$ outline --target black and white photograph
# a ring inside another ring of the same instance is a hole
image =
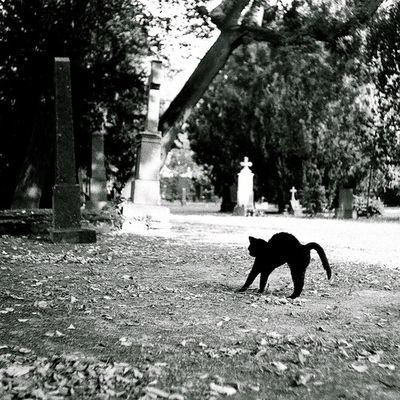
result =
[[[0,400],[400,400],[400,0],[0,0]]]

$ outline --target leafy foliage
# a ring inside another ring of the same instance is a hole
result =
[[[384,205],[380,199],[374,197],[369,199],[365,196],[354,196],[354,206],[356,213],[358,217],[370,217],[372,216],[383,215]]]
[[[255,185],[256,197],[264,196],[268,201],[278,202],[280,210],[289,199],[289,188],[293,185],[304,190],[304,201],[311,212],[321,211],[325,206],[332,207],[338,185],[353,186],[366,174],[366,160],[362,157],[365,145],[365,134],[369,128],[368,102],[364,101],[363,71],[360,64],[338,54],[329,52],[317,44],[302,48],[294,46],[283,48],[269,48],[262,44],[249,46],[235,53],[232,59],[205,96],[188,125],[188,129],[197,158],[202,162],[213,166],[213,175],[217,190],[222,194],[224,185],[232,185],[239,168],[239,161],[246,155],[250,156],[255,174]]]
[[[384,196],[387,188],[392,195],[386,199],[390,202],[400,195],[400,185],[394,173],[400,164],[400,121],[399,117],[400,105],[400,4],[396,2],[381,11],[370,28],[368,36],[367,47],[368,60],[374,73],[377,101],[375,107],[375,114],[380,116],[380,124],[376,126],[375,138],[371,151],[374,155],[373,169],[378,169],[378,174],[383,182],[379,193]],[[388,167],[383,170],[379,168],[381,163]]]
[[[145,14],[143,7],[139,1],[116,0],[107,4],[89,0],[67,1],[48,0],[44,1],[35,0],[30,2],[2,1],[0,8],[0,79],[2,83],[0,90],[0,120],[3,130],[0,163],[0,179],[5,185],[7,196],[0,201],[3,207],[9,205],[15,187],[24,168],[33,168],[39,186],[51,187],[52,175],[52,162],[44,165],[42,156],[32,160],[32,153],[47,154],[46,158],[51,160],[53,151],[54,124],[53,83],[53,57],[70,57],[71,63],[75,140],[78,153],[78,161],[81,166],[90,165],[90,138],[92,132],[103,128],[108,135],[106,142],[108,159],[112,166],[111,170],[121,182],[127,179],[127,165],[133,165],[132,144],[134,134],[142,126],[145,88],[142,60],[149,54],[150,46],[158,44],[149,40],[148,31],[152,17]],[[28,160],[27,165],[23,165],[24,159]]]

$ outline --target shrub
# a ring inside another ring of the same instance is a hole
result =
[[[356,211],[358,217],[369,217],[373,216],[382,215],[384,209],[384,205],[382,201],[378,198],[370,197],[368,202],[367,196],[362,195],[354,196],[354,207]]]
[[[302,190],[301,195],[301,202],[306,209],[306,212],[312,215],[325,211],[327,204],[325,187],[321,185],[314,186],[307,186]]]

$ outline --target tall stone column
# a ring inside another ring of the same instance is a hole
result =
[[[135,178],[132,194],[132,201],[136,204],[159,205],[161,200],[160,195],[160,175],[161,143],[161,135],[158,130],[160,103],[160,91],[162,66],[160,61],[153,61],[151,65],[151,73],[149,78],[148,97],[148,107],[145,127],[145,131],[139,134],[137,138],[137,144]]]
[[[75,153],[73,127],[71,89],[70,62],[68,58],[55,58],[55,101],[56,123],[56,168],[55,185],[53,189],[53,227],[50,231],[50,237],[53,242],[83,243],[96,241],[96,235],[95,231],[80,228],[81,213],[80,212],[80,187],[76,180]]]
[[[86,203],[86,207],[88,210],[99,211],[103,209],[107,204],[107,185],[105,165],[104,146],[104,129],[94,132],[92,135],[92,143],[91,166],[90,189],[90,200]]]
[[[169,209],[161,206],[160,183],[161,139],[161,134],[158,130],[160,107],[160,87],[162,79],[162,66],[160,61],[152,61],[151,66],[151,72],[148,85],[148,102],[147,115],[145,125],[145,130],[137,136],[136,153],[135,179],[132,185],[131,198],[131,202],[124,203],[123,210],[123,214],[125,218],[122,229],[127,232],[139,230],[143,228],[160,228],[169,227]]]

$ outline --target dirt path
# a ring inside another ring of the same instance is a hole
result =
[[[210,399],[228,397],[242,399],[400,399],[400,306],[399,251],[396,240],[400,235],[400,225],[271,217],[253,219],[213,216],[173,215],[173,231],[160,235],[100,235],[98,244],[55,246],[41,239],[0,237],[0,399],[28,398],[45,399],[77,398],[170,399]],[[303,294],[298,300],[288,301],[285,296],[292,292],[288,269],[284,266],[272,274],[267,294],[261,297],[252,290],[242,295],[233,291],[243,283],[252,261],[246,252],[248,234],[266,238],[278,231],[288,231],[297,235],[303,242],[315,240],[325,247],[334,269],[334,279],[329,283],[317,257],[310,265]]]

